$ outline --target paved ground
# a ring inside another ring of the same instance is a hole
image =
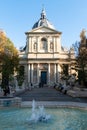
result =
[[[28,90],[20,94],[19,94],[15,96],[21,97],[23,101],[32,101],[33,99],[37,101],[68,101],[71,102],[69,101],[76,102],[86,102],[87,104],[87,98],[76,98],[69,96],[66,94],[60,93],[62,92],[55,90],[57,89],[46,87],[42,87],[44,88],[35,88],[30,91],[31,90]]]

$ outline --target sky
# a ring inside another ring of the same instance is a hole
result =
[[[11,40],[17,48],[24,47],[26,44],[26,37],[25,32],[30,31],[35,22],[39,20],[40,16],[43,6],[44,6],[46,12],[47,18],[55,27],[56,30],[62,32],[62,38],[61,42],[62,46],[66,47],[67,48],[71,47],[75,42],[80,40],[80,33],[82,30],[83,29],[87,29],[87,0],[0,0],[0,29],[3,29]]]

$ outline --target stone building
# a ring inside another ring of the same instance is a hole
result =
[[[34,85],[42,83],[43,84],[51,85],[51,84],[59,82],[61,77],[61,73],[63,72],[64,65],[68,75],[69,74],[74,73],[74,72],[71,68],[75,59],[74,51],[73,48],[70,48],[70,50],[65,49],[61,44],[61,38],[62,32],[56,30],[52,24],[49,21],[46,16],[46,13],[44,9],[43,9],[41,13],[40,19],[34,24],[31,31],[28,31],[24,34],[26,34],[26,45],[24,49],[25,50],[20,51],[20,65],[23,66],[24,66],[25,72],[25,79],[26,83],[30,84],[31,83]]]

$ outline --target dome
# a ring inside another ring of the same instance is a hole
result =
[[[44,8],[41,13],[41,18],[33,25],[32,29],[34,29],[41,26],[45,26],[51,28],[51,29],[55,29],[53,25],[50,23],[46,17],[46,14]]]

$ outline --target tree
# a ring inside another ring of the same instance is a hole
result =
[[[80,42],[76,42],[74,45],[75,50],[76,54],[76,65],[75,65],[77,72],[78,70],[78,75],[79,83],[83,83],[83,85],[86,85],[87,83],[87,40],[85,34],[85,30],[82,30],[81,34],[80,35],[81,41]]]
[[[10,39],[5,36],[1,33],[0,34],[0,61],[1,65],[0,69],[2,74],[2,87],[5,91],[7,89],[9,85],[9,81],[10,75],[12,75],[17,71],[19,63],[19,58],[17,49],[14,47],[14,45]]]
[[[4,51],[4,47],[6,43],[6,37],[5,32],[1,31],[0,32],[0,53]]]
[[[19,87],[20,85],[21,87],[24,81],[24,66],[19,66],[18,71],[17,79]]]

